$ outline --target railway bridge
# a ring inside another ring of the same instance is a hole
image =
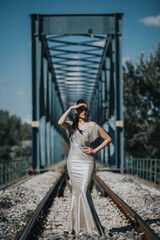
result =
[[[67,134],[57,123],[61,115],[80,98],[84,99],[88,104],[89,109],[88,120],[96,121],[111,137],[112,141],[109,146],[96,153],[96,159],[101,163],[112,168],[118,168],[123,174],[124,164],[123,115],[123,91],[122,68],[122,20],[123,14],[119,13],[113,14],[50,15],[31,14],[32,44],[32,105],[33,153],[33,167],[37,172],[40,169],[58,162],[66,156],[69,144],[69,140]],[[71,113],[69,121],[73,119],[73,113]],[[99,138],[99,142],[103,139]]]

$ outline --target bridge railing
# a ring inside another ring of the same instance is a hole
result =
[[[133,175],[135,175],[146,180],[153,182],[156,184],[160,184],[160,159],[142,158],[134,157],[130,155],[126,154],[125,155],[125,165],[127,169],[127,173]]]
[[[30,156],[28,157],[23,157],[19,160],[5,161],[0,161],[0,185],[2,185],[12,181],[16,179],[24,176],[28,174],[28,171],[31,167],[32,169],[32,157]]]

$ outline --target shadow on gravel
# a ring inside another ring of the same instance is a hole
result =
[[[13,207],[13,200],[9,198],[5,197],[3,197],[0,202],[0,209],[4,209],[3,210]]]
[[[126,226],[117,228],[112,228],[108,230],[112,233],[116,232],[119,233],[121,232],[124,233],[128,231],[132,231],[134,229],[133,226],[129,225]]]
[[[158,219],[147,219],[144,221],[148,224],[157,223],[158,221],[160,227],[160,218]]]

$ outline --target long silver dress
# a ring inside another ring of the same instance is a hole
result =
[[[68,218],[66,229],[70,234],[74,234],[78,235],[87,234],[91,236],[96,235],[105,235],[105,228],[101,224],[98,216],[95,209],[89,189],[95,169],[95,163],[94,154],[87,154],[81,151],[83,146],[91,146],[91,144],[99,135],[98,129],[98,125],[96,123],[94,126],[83,130],[83,135],[77,130],[71,135],[70,142],[71,144],[67,160],[67,168],[70,180],[72,187],[72,199],[69,213]],[[71,129],[71,125],[68,131],[69,133]]]

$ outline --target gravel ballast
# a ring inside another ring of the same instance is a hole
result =
[[[56,180],[60,173],[50,171],[42,174],[35,175],[30,179],[23,183],[15,187],[10,187],[6,189],[0,191],[0,213],[1,211],[0,218],[0,239],[7,239],[7,240],[11,239],[15,239],[16,237],[33,214],[34,211]]]
[[[154,187],[150,187],[145,184],[142,183],[141,180],[133,179],[133,175],[130,179],[130,175],[125,176],[121,174],[117,173],[110,172],[104,171],[99,171],[101,172],[97,172],[97,174],[104,182],[109,187],[131,207],[142,219],[146,221],[146,222],[159,236],[160,238],[160,191]]]

